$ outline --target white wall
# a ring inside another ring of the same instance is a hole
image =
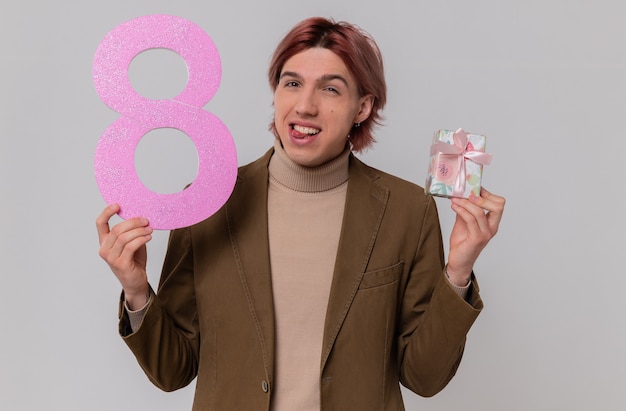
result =
[[[215,2],[146,0],[105,2],[24,0],[0,5],[0,255],[1,261],[0,410],[190,410],[194,387],[163,394],[150,384],[115,331],[119,285],[97,254],[98,246],[94,220],[104,206],[93,176],[93,152],[102,131],[119,116],[102,103],[92,87],[91,64],[96,47],[109,30],[132,17],[157,13],[173,14],[193,20],[208,32],[221,52],[224,75],[218,94],[205,108],[219,116],[232,130],[241,164],[254,159],[269,147],[273,138],[266,130],[271,114],[271,95],[264,76],[270,55],[279,38],[299,20],[314,14],[354,21],[374,35],[385,55],[390,101],[385,112],[387,126],[378,130],[378,144],[363,157],[371,164],[421,184],[424,180],[431,134],[438,128],[461,128],[486,134],[494,162],[485,169],[484,186],[509,200],[499,234],[484,252],[476,267],[486,307],[470,333],[466,354],[457,376],[443,392],[429,400],[406,393],[407,409],[450,410],[625,410],[626,352],[624,233],[626,226],[623,203],[626,93],[626,3],[617,0],[575,1],[556,0],[392,1],[322,0],[304,3],[276,0]],[[157,144],[145,149],[146,173],[159,181],[173,175],[175,188],[189,179],[184,173],[190,152],[184,147],[171,150]],[[159,232],[150,246],[150,277],[156,285],[167,233]],[[448,234],[454,218],[446,200],[438,200],[444,232]],[[165,153],[175,165],[162,172],[148,159]],[[180,74],[180,63],[168,65],[172,78]]]

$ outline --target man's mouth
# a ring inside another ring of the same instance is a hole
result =
[[[315,128],[302,126],[294,124],[292,124],[292,129],[295,133],[294,132],[294,137],[299,137],[301,138],[314,135],[319,133],[322,130]]]

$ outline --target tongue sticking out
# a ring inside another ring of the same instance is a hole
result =
[[[293,137],[303,139],[301,138],[306,138],[310,136],[309,134],[300,132],[298,130],[294,129],[293,128],[292,133]]]

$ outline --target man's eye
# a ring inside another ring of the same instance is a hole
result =
[[[288,81],[285,83],[285,87],[297,87],[298,85],[299,84],[295,81]]]

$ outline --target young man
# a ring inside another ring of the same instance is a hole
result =
[[[192,227],[172,232],[157,294],[147,282],[145,246],[152,236],[148,220],[141,218],[127,220],[110,229],[108,221],[120,208],[116,205],[108,206],[97,219],[101,254],[119,280],[124,290],[120,310],[120,332],[150,379],[163,390],[175,390],[197,379],[193,410],[403,410],[400,383],[424,397],[441,391],[453,376],[461,359],[466,334],[483,306],[471,271],[479,253],[496,233],[504,207],[504,199],[483,190],[480,197],[451,200],[457,219],[451,235],[449,258],[446,266],[435,202],[420,187],[367,166],[351,154],[373,144],[372,130],[387,99],[382,60],[374,40],[355,26],[315,17],[297,24],[277,46],[268,74],[274,97],[275,116],[271,128],[276,137],[273,148],[257,161],[240,168],[235,189],[227,204],[212,217]]]

